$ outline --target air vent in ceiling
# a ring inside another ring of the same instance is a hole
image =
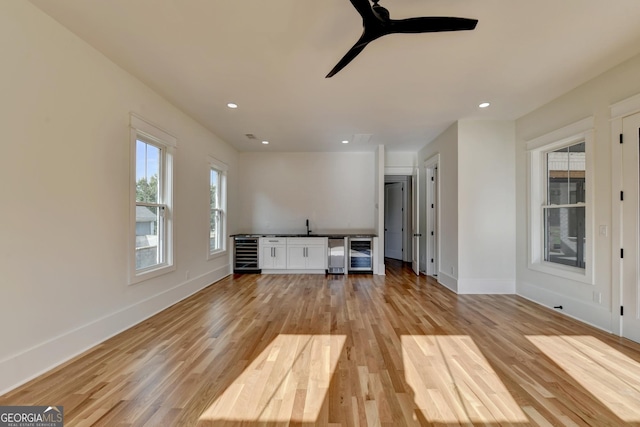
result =
[[[256,138],[254,134],[249,133],[244,135],[246,136],[246,137],[251,140],[255,140]]]

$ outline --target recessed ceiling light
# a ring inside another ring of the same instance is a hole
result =
[[[479,108],[486,108],[490,106],[490,103],[488,102],[484,102],[480,104],[479,103]]]
[[[238,105],[234,103],[229,103],[227,104],[228,108],[234,109],[238,108]]]
[[[267,145],[269,144],[269,141],[264,140],[263,142],[262,140],[262,144]]]
[[[347,140],[343,140],[342,142],[343,144],[347,144],[350,142]]]

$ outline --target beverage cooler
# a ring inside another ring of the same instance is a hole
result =
[[[349,254],[348,271],[356,273],[373,273],[373,250],[372,245],[373,239],[370,237],[355,237],[349,239]]]

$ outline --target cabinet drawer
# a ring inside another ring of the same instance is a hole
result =
[[[310,237],[296,238],[298,237],[292,238],[291,237],[286,239],[288,245],[299,245],[306,246],[323,245],[327,245],[327,237]]]
[[[287,239],[286,238],[268,237],[261,237],[259,241],[261,246],[285,245],[287,243]]]

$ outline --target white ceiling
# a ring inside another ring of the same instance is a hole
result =
[[[388,35],[371,43],[353,62],[331,79],[323,78],[359,37],[362,30],[360,17],[348,0],[31,0],[33,3],[240,151],[368,151],[383,143],[388,151],[413,151],[419,149],[458,119],[515,119],[640,52],[640,1],[628,0],[380,0],[394,19],[418,16],[456,16],[479,19],[477,30],[449,33]],[[355,134],[372,134],[345,146],[343,139],[353,140]],[[477,106],[481,101],[491,101],[491,107],[481,111]],[[231,111],[225,105],[234,101],[240,108]],[[244,135],[252,132],[259,140],[249,141]],[[270,140],[268,147],[260,143],[261,138]]]

